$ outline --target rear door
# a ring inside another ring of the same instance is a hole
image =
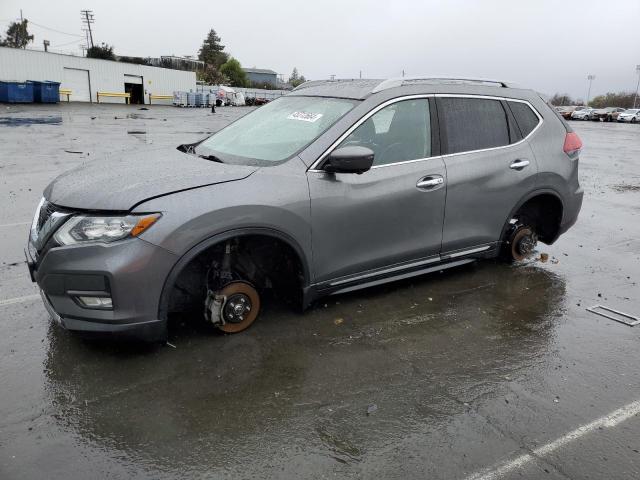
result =
[[[373,168],[363,174],[325,173],[320,167],[309,169],[308,176],[311,199],[311,209],[314,267],[317,282],[321,283],[329,280],[391,266],[395,272],[403,268],[402,263],[417,260],[426,264],[437,260],[441,245],[444,208],[446,173],[443,162],[432,142],[431,118],[435,118],[435,104],[426,97],[391,101],[389,105],[381,106],[351,132],[345,132],[345,137],[336,147],[359,145],[372,149],[375,154]]]
[[[467,251],[488,249],[490,243],[498,241],[511,211],[526,194],[534,189],[538,170],[534,155],[525,137],[533,133],[541,119],[526,102],[513,101],[513,107],[528,123],[521,130],[515,122],[511,107],[502,99],[490,97],[443,95],[437,98],[438,112],[441,124],[443,151],[447,174],[447,191],[445,217],[443,231],[442,255]]]

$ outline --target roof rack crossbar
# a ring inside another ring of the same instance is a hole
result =
[[[388,89],[402,86],[408,83],[416,83],[422,81],[453,81],[474,83],[493,84],[505,88],[515,87],[515,85],[510,82],[492,79],[477,78],[455,77],[431,76],[414,76],[412,77],[400,77],[388,79],[383,81],[374,88],[371,93],[376,93]]]

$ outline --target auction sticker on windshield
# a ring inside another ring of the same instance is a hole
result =
[[[287,119],[298,120],[309,122],[314,122],[321,118],[324,114],[305,112],[294,112],[288,116]]]

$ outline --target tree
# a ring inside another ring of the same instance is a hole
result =
[[[14,48],[26,48],[27,44],[33,41],[34,37],[33,35],[29,35],[28,30],[28,20],[25,19],[19,22],[12,22],[9,26],[6,33],[6,39],[0,41],[0,46],[4,46]]]
[[[210,64],[205,64],[204,70],[196,72],[197,79],[205,82],[211,85],[218,85],[228,83],[230,80],[221,73],[220,69]]]
[[[118,56],[117,60],[120,62],[124,63],[128,63],[142,65],[150,65],[149,59],[140,57],[122,56]]]
[[[555,106],[563,106],[576,105],[570,95],[566,93],[562,94],[557,93],[551,98],[550,103]]]
[[[604,95],[599,95],[595,97],[589,102],[589,106],[596,108],[613,107],[632,108],[634,101],[635,92],[617,92],[619,93],[609,92]]]
[[[218,69],[229,60],[229,56],[224,50],[225,46],[220,43],[221,39],[217,34],[214,29],[211,28],[199,51],[198,59],[205,62],[208,65],[212,65],[217,69]]]
[[[226,77],[227,77],[231,86],[242,87],[246,87],[249,83],[247,78],[246,73],[242,68],[238,60],[232,57],[220,67],[220,73]]]
[[[103,59],[108,60],[115,60],[115,56],[113,52],[113,46],[109,46],[108,44],[103,43],[99,46],[94,46],[87,49],[86,57],[91,58]]]
[[[306,82],[305,76],[299,75],[298,71],[296,67],[295,66],[290,77],[289,78],[288,83],[290,83],[294,88],[303,83]]]

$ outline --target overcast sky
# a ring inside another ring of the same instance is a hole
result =
[[[333,74],[340,78],[366,77],[377,78],[423,74],[466,76],[512,80],[547,94],[566,92],[578,97],[586,97],[588,73],[596,75],[591,96],[609,91],[635,90],[637,78],[634,67],[640,63],[640,0],[471,0],[427,1],[327,0],[305,1],[279,0],[272,2],[253,0],[219,2],[203,0],[184,0],[173,2],[130,0],[89,1],[0,0],[0,30],[5,31],[9,21],[19,18],[21,8],[35,35],[34,48],[42,48],[42,39],[50,39],[52,51],[79,52],[79,38],[43,28],[81,35],[80,9],[91,8],[95,13],[94,40],[114,45],[116,54],[136,56],[195,55],[210,28],[215,28],[227,50],[246,67],[268,68],[288,76],[294,66],[309,79],[321,79]]]

